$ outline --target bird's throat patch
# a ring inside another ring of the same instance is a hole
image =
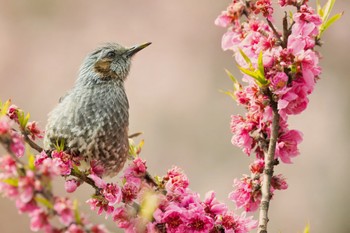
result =
[[[116,76],[115,72],[114,72],[110,69],[111,63],[112,61],[109,59],[101,59],[95,63],[94,68],[97,73],[101,74],[101,78],[105,78],[107,77],[114,78]]]

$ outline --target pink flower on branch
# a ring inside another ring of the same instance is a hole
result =
[[[18,188],[20,195],[20,200],[25,203],[26,203],[32,200],[34,196],[36,191],[41,191],[42,189],[42,187],[39,180],[36,179],[35,175],[32,171],[28,170],[27,170],[25,176],[20,176],[18,182]]]
[[[68,226],[72,223],[73,223],[75,219],[74,218],[73,204],[72,203],[69,199],[65,198],[56,198],[55,201],[54,206],[54,210],[56,211],[60,221],[63,225]]]
[[[253,212],[259,208],[261,197],[260,185],[260,181],[258,180],[251,179],[250,177],[246,176],[245,177],[240,179],[241,180],[235,179],[234,182],[234,188],[236,189],[229,194],[229,199],[235,202],[237,208],[244,208],[245,211],[249,212]]]
[[[75,191],[80,184],[80,182],[78,180],[74,179],[70,179],[66,181],[65,184],[65,188],[66,192],[71,193],[75,192]]]
[[[61,175],[69,175],[71,172],[72,167],[73,169],[73,160],[72,156],[62,151],[58,152],[57,151],[53,151],[52,154],[52,159],[55,166],[58,167]]]
[[[24,155],[25,149],[24,143],[23,136],[13,131],[11,133],[11,139],[10,148],[13,153],[19,158],[20,158]]]
[[[27,129],[30,134],[31,137],[34,141],[36,138],[36,137],[40,139],[43,138],[43,131],[40,130],[37,125],[37,122],[33,121],[32,122],[28,122],[26,126]]]
[[[276,148],[276,157],[281,159],[283,163],[291,163],[291,158],[296,156],[299,155],[298,144],[300,144],[302,140],[302,133],[296,130],[287,130],[289,131],[282,132],[278,140]]]
[[[232,212],[228,212],[222,216],[218,221],[218,223],[222,225],[224,228],[226,233],[247,233],[256,228],[258,224],[257,221],[252,219],[252,217],[246,217],[246,213],[244,212],[239,216],[232,213]]]
[[[43,210],[41,209],[37,209],[30,213],[30,219],[31,217],[30,223],[30,227],[32,231],[38,231],[47,228],[51,228],[48,217],[50,216]]]

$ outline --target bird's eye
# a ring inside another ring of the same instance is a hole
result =
[[[116,55],[117,54],[113,51],[109,51],[111,52],[108,52],[106,56],[109,58],[114,58]]]

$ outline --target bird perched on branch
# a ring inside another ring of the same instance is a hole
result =
[[[138,52],[152,43],[146,43],[129,48],[127,48],[115,43],[110,43],[94,51],[86,57],[80,69],[79,75],[74,86],[70,92],[60,99],[60,103],[50,112],[46,128],[46,132],[44,140],[44,146],[45,150],[53,150],[58,143],[64,143],[65,149],[74,154],[78,154],[84,158],[87,162],[95,160],[105,168],[105,175],[112,176],[119,172],[122,168],[127,158],[129,149],[128,136],[129,115],[128,111],[129,107],[127,96],[124,87],[124,82],[128,75],[131,63],[131,58]]]

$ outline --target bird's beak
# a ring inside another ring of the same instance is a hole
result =
[[[127,55],[127,56],[131,57],[132,56],[141,50],[145,48],[151,44],[151,42],[149,42],[139,45],[134,46],[128,49],[126,53]]]

